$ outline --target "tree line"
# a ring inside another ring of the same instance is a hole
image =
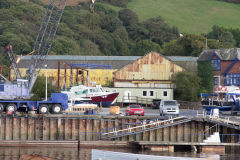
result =
[[[117,0],[103,0],[95,4],[95,13],[89,12],[89,4],[83,2],[76,6],[67,6],[65,10],[50,54],[55,55],[97,55],[120,56],[139,56],[144,55],[148,52],[152,51],[156,51],[168,56],[174,55],[183,56],[198,56],[206,46],[206,39],[208,39],[208,48],[227,48],[240,46],[240,29],[229,29],[213,25],[212,32],[198,35],[186,33],[179,33],[177,26],[171,26],[167,24],[163,18],[159,17],[151,18],[144,21],[140,22],[136,13],[129,9],[123,8],[119,12],[104,4],[109,3],[115,5],[119,5],[123,3],[122,7],[126,6],[129,0],[123,0],[116,4]],[[2,51],[7,44],[11,43],[16,54],[26,54],[31,52],[42,17],[44,14],[46,5],[39,0],[30,0],[27,3],[20,0],[0,0],[0,48]]]

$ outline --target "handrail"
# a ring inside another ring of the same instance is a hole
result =
[[[181,117],[172,118],[172,117],[166,120],[161,120],[160,122],[158,117],[158,119],[150,120],[149,119],[148,122],[153,122],[151,123],[146,123],[147,121],[143,121],[141,122],[146,122],[144,123],[135,123],[128,125],[112,128],[110,129],[113,131],[107,132],[103,132],[99,133],[103,136],[106,135],[114,134],[115,136],[120,132],[129,131],[127,132],[132,132],[132,130],[133,130],[137,131],[134,129],[142,128],[142,130],[154,128],[158,127],[162,124],[163,124],[162,126],[168,125],[170,124],[174,124],[180,122],[185,122],[185,120],[183,118],[187,119],[186,118],[185,116],[181,116]],[[131,127],[131,125],[138,125],[136,124],[140,124],[142,125],[134,126]],[[116,130],[118,129],[116,128],[118,128],[124,128],[123,129]],[[174,123],[174,120],[178,120],[180,121],[175,121]],[[156,127],[150,127],[154,125]],[[128,127],[126,128],[123,127]],[[108,128],[107,130],[109,130]],[[141,131],[140,129],[139,131]]]

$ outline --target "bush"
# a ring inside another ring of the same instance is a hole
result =
[[[196,74],[187,72],[177,72],[173,77],[173,82],[175,83],[176,87],[174,93],[175,98],[180,100],[187,101],[198,101],[200,96],[200,79]]]

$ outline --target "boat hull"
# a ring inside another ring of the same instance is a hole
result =
[[[219,109],[219,111],[231,111],[233,107],[234,106],[203,106],[205,105],[201,106],[207,111],[210,111],[214,109]]]
[[[205,110],[210,111],[214,109],[219,109],[219,111],[231,111],[234,106],[235,108],[235,104],[234,102],[218,101],[212,101],[210,102],[214,105],[209,105],[209,101],[202,101],[201,104],[202,102],[202,106]]]
[[[99,106],[107,107],[111,105],[116,99],[119,94],[118,92],[114,93],[111,93],[106,95],[96,96],[88,97],[90,98],[91,98],[90,104],[91,103],[93,103],[98,105]]]

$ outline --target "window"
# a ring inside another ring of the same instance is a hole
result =
[[[232,85],[240,86],[240,74],[229,74],[227,75],[226,76],[225,85],[229,85],[227,86]]]
[[[221,61],[219,60],[214,60],[216,59],[212,60],[212,65],[214,70],[220,70],[221,68]]]
[[[163,91],[163,96],[167,96],[167,91]]]
[[[219,77],[214,77],[214,85],[217,86],[219,85]]]
[[[150,96],[154,97],[152,96],[154,96],[154,91],[150,91]]]
[[[143,91],[143,96],[147,96],[147,91]]]

